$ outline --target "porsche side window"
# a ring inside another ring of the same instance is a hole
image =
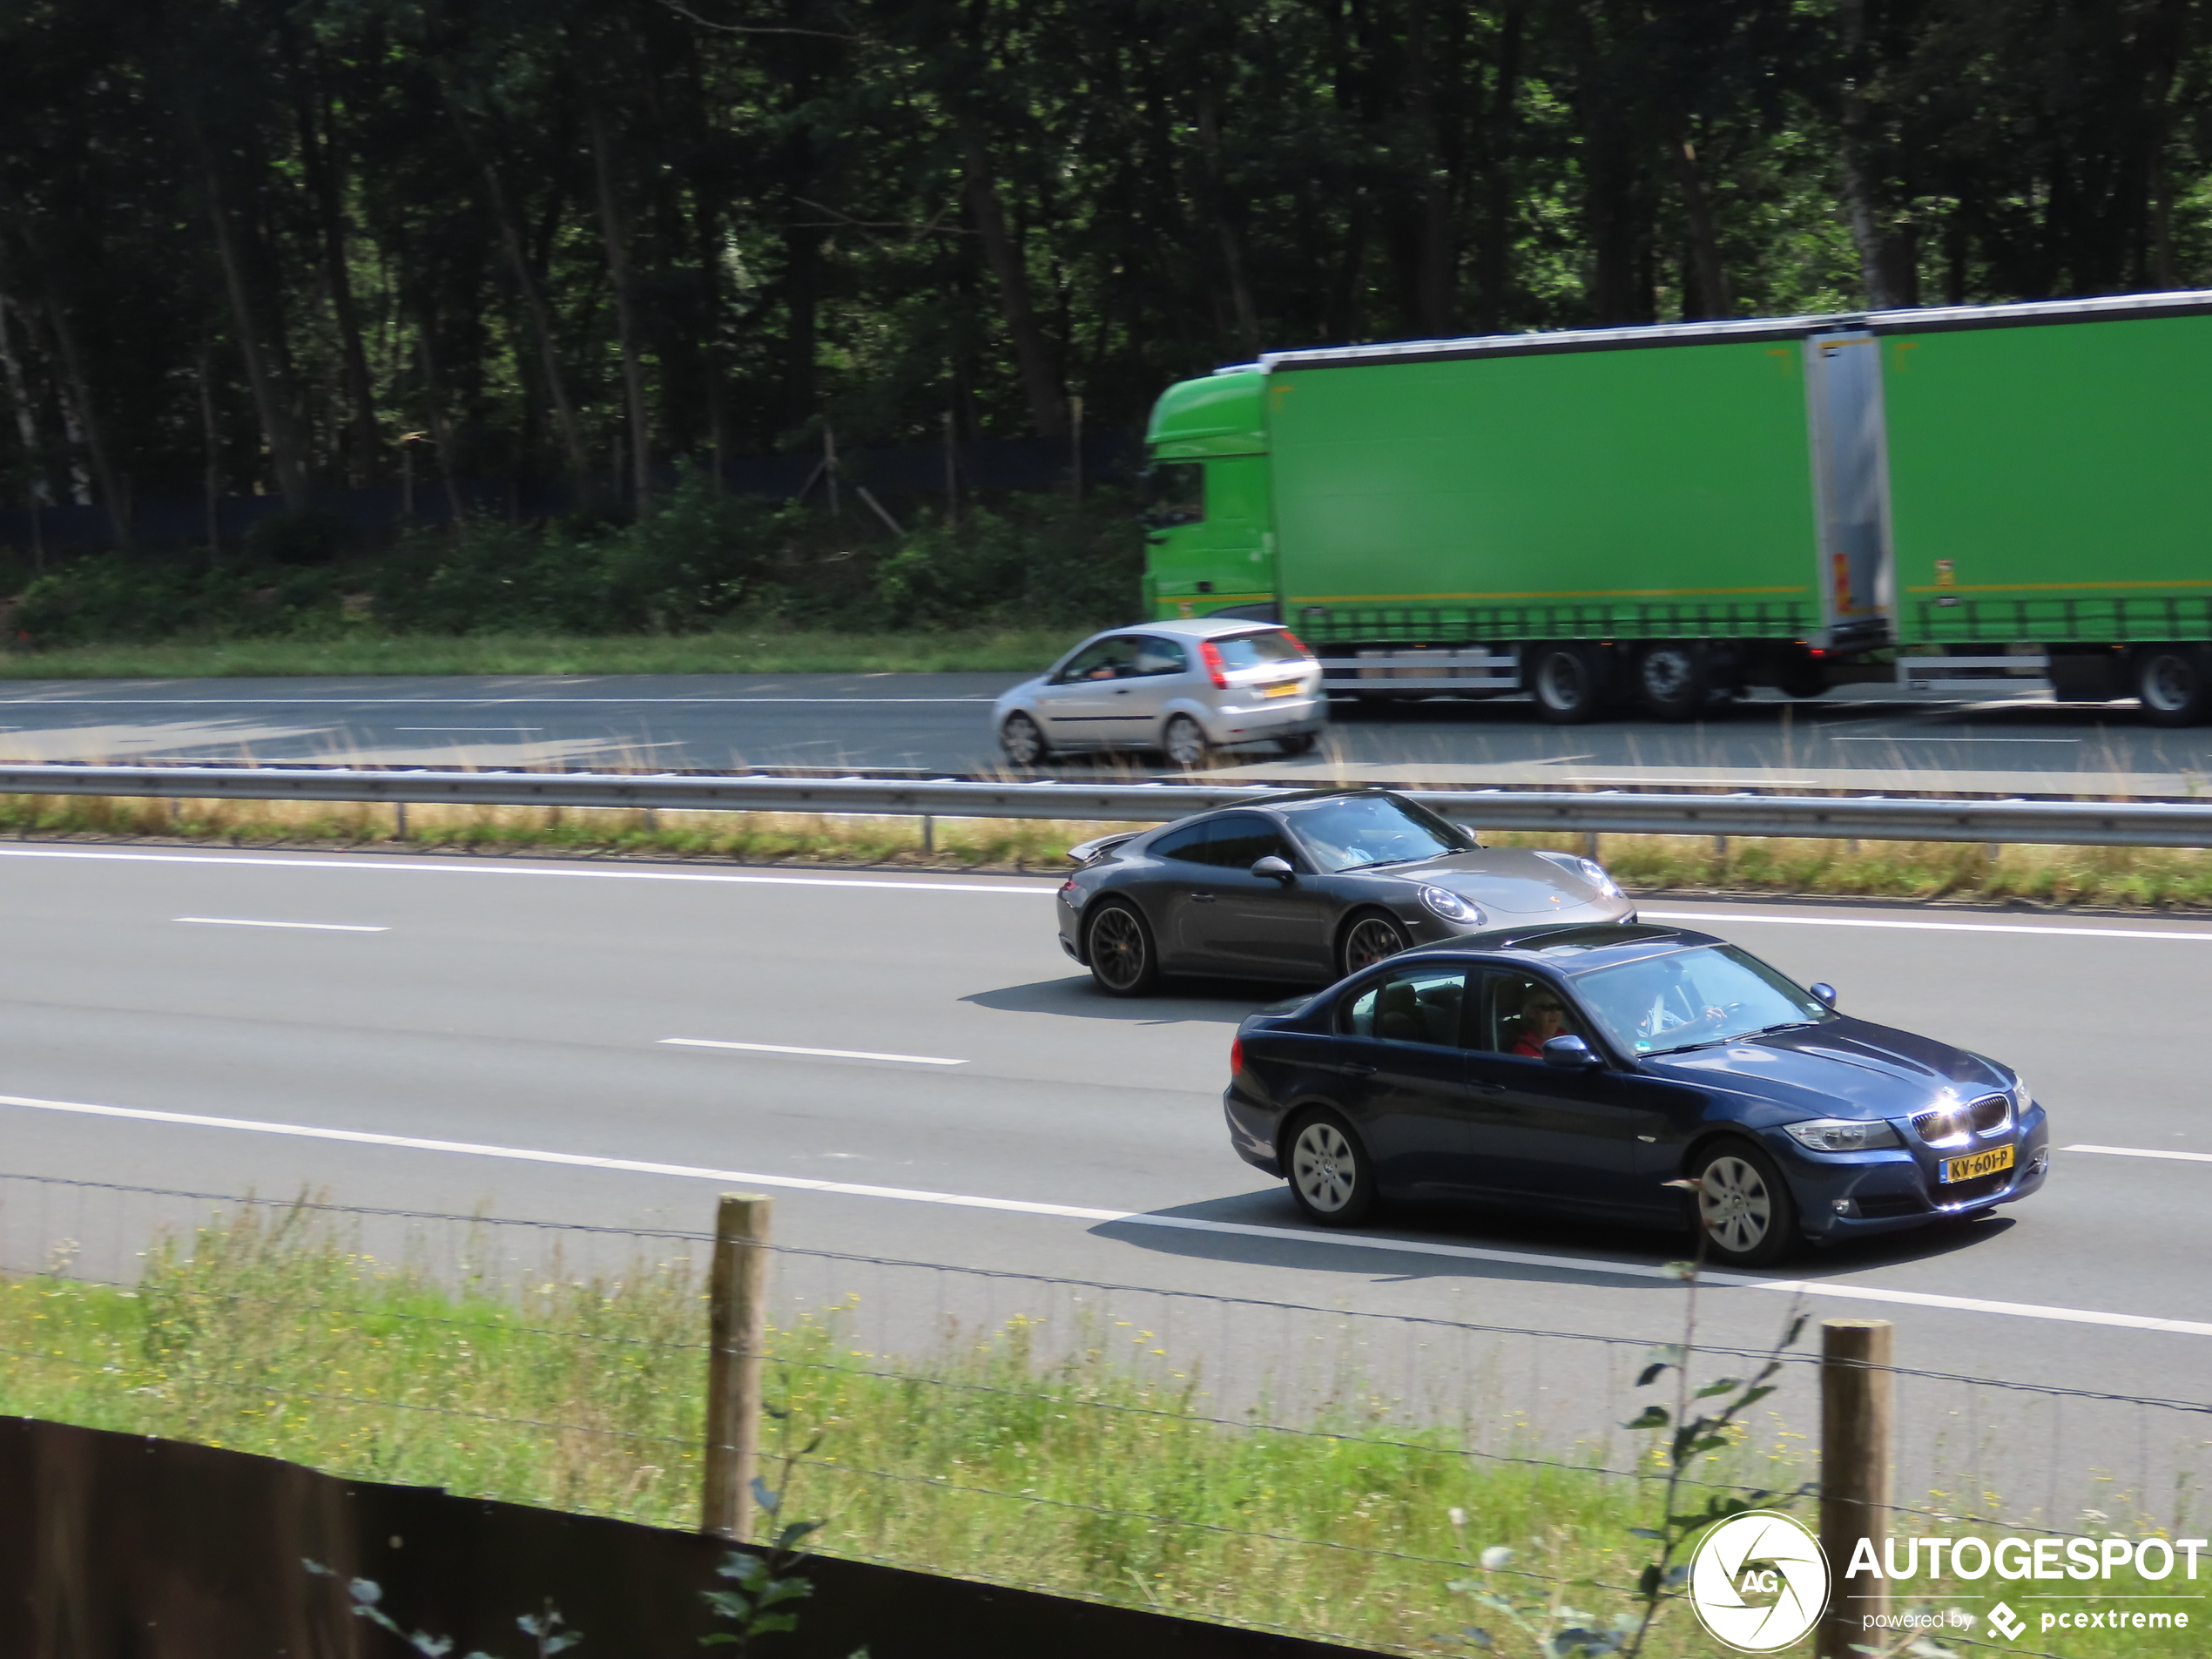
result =
[[[1246,870],[1260,858],[1273,855],[1287,858],[1295,865],[1297,861],[1282,833],[1271,820],[1252,813],[1240,813],[1211,820],[1204,860],[1224,867]]]
[[[1421,969],[1393,974],[1376,982],[1345,1006],[1339,1018],[1345,1035],[1443,1047],[1459,1047],[1467,981],[1467,970]]]
[[[1213,824],[1210,821],[1171,832],[1151,843],[1147,850],[1151,856],[1196,863],[1207,862],[1207,838]]]

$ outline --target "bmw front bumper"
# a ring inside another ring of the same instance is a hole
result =
[[[1861,1153],[1811,1153],[1778,1129],[1762,1135],[1763,1143],[1782,1169],[1799,1210],[1800,1226],[1817,1244],[1908,1230],[1948,1217],[1971,1216],[2024,1197],[2042,1188],[2049,1170],[2049,1134],[2046,1113],[2039,1104],[2021,1116],[2013,1133],[2014,1162],[2009,1170],[1964,1183],[1946,1184],[1939,1177],[1946,1154],[1917,1144]]]

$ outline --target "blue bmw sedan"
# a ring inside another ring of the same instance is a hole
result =
[[[1742,948],[1705,934],[1658,925],[1535,926],[1418,948],[1382,961],[1312,998],[1255,1015],[1238,1031],[1224,1104],[1233,1147],[1248,1163],[1287,1181],[1305,1214],[1322,1224],[1353,1225],[1390,1198],[1466,1200],[1703,1231],[1708,1258],[1746,1267],[1770,1264],[1797,1244],[1906,1229],[2020,1200],[2042,1185],[2049,1166],[2047,1116],[2013,1069],[1971,1051],[1839,1014],[1829,987],[1802,988]]]

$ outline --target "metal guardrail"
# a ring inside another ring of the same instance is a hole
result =
[[[1151,822],[1294,791],[1254,784],[1115,784],[892,779],[279,767],[0,765],[0,794],[764,812]],[[1487,789],[1403,791],[1439,813],[1480,830],[1570,833],[1620,833],[2099,846],[2212,846],[2212,802],[2094,802]]]

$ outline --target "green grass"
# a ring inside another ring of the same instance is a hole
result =
[[[850,1302],[771,1334],[770,1388],[792,1451],[821,1434],[811,1457],[763,1471],[798,1516],[826,1517],[826,1552],[1418,1653],[1468,1651],[1433,1638],[1471,1622],[1493,1627],[1499,1653],[1534,1659],[1534,1642],[1447,1585],[1474,1575],[1519,1600],[1563,1599],[1599,1620],[1623,1612],[1647,1548],[1626,1529],[1653,1522],[1656,1481],[1594,1474],[1591,1461],[1633,1458],[1631,1446],[1581,1446],[1557,1464],[1516,1463],[1456,1455],[1485,1425],[1406,1426],[1362,1404],[1355,1377],[1333,1412],[1292,1432],[1204,1421],[1221,1408],[1148,1331],[1076,1319],[947,1332],[927,1353],[861,1353],[846,1336]],[[39,1275],[0,1280],[0,1411],[243,1449],[343,1474],[687,1527],[696,1523],[705,1336],[703,1301],[687,1262],[636,1261],[617,1277],[577,1278],[553,1258],[518,1291],[437,1283],[413,1266],[366,1257],[311,1211],[243,1207],[186,1239],[158,1242],[129,1289]],[[2212,1652],[2202,1632],[2121,1638],[2093,1631],[2023,1645],[2079,1658]],[[1697,1476],[1792,1485],[1806,1473],[1789,1454],[1740,1445],[1699,1460]],[[1712,1650],[1676,1608],[1657,1626],[1650,1659],[1689,1659]],[[1484,1575],[1466,1556],[1500,1543],[1515,1551],[1508,1568]],[[1991,1600],[1986,1586],[1955,1587],[1975,1607]],[[1515,1401],[1499,1399],[1498,1424],[1514,1423]]]
[[[118,798],[0,796],[0,833],[39,839],[68,837],[177,838],[229,845],[401,846],[418,850],[683,858],[847,867],[1053,871],[1064,869],[1067,846],[1127,825],[1028,819],[935,819],[927,850],[919,818],[518,807],[409,806],[403,840],[392,806],[239,801],[165,801]],[[1718,850],[1710,837],[1602,836],[1599,853],[1629,889],[1645,894],[1701,893],[2107,909],[2191,909],[2212,906],[2212,850],[2060,847],[1786,839],[1732,839]],[[1585,851],[1582,835],[1487,835],[1487,844]]]
[[[462,676],[850,672],[1035,671],[1083,635],[1082,628],[999,627],[963,631],[880,632],[813,631],[765,622],[706,633],[604,637],[516,635],[394,637],[369,631],[329,640],[242,639],[208,643],[176,642],[78,645],[34,651],[0,651],[0,679],[147,679],[383,675]]]

